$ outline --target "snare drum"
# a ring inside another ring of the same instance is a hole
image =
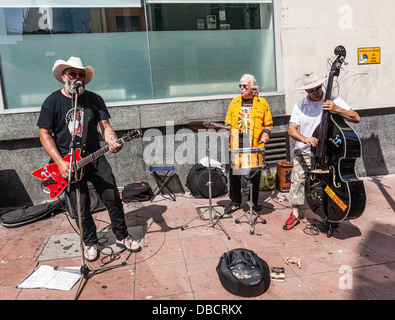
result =
[[[258,169],[264,167],[264,154],[265,148],[243,148],[239,149],[235,149],[231,150],[231,165],[233,168],[252,169]]]

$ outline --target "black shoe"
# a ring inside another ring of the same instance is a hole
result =
[[[234,212],[239,209],[240,209],[240,205],[236,204],[230,204],[225,210],[224,212],[227,214],[230,214]]]
[[[258,203],[254,203],[253,205],[253,209],[256,211],[260,211],[261,209],[261,205]]]

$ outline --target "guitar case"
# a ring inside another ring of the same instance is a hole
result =
[[[63,211],[64,200],[59,199],[54,201],[28,207],[24,207],[16,209],[3,213],[0,217],[0,223],[5,227],[10,228],[14,228],[22,226],[36,221],[42,219],[46,217],[52,213],[54,213],[58,210]]]
[[[241,248],[231,250],[223,254],[220,259],[216,269],[221,283],[227,291],[235,295],[243,297],[255,297],[260,295],[267,291],[270,285],[270,272],[268,264],[263,260],[254,252],[247,249]]]
[[[0,209],[0,223],[5,227],[9,228],[13,228],[20,227],[27,224],[32,223],[53,214],[62,212],[66,210],[66,205],[64,197],[58,197],[57,200],[33,206],[27,207],[7,209],[6,208]],[[92,213],[105,210],[107,209],[92,186],[89,186],[89,190],[91,202],[90,208]]]

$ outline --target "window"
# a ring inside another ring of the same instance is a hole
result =
[[[4,109],[39,107],[48,95],[60,87],[50,72],[56,59],[66,60],[71,56],[79,56],[86,65],[92,65],[95,69],[95,79],[88,85],[88,89],[102,95],[106,102],[123,104],[135,101],[171,98],[237,94],[239,77],[245,73],[253,73],[257,79],[261,92],[276,92],[276,78],[272,0],[228,1],[165,1],[155,0],[137,1],[115,0],[110,9],[98,1],[88,2],[70,1],[46,0],[51,7],[26,7],[35,0],[0,1],[0,64],[1,79]],[[134,6],[125,8],[122,4],[134,2]]]
[[[262,90],[269,91],[276,91],[276,85],[274,51],[273,16],[271,3],[235,4],[220,3],[182,4],[160,4],[154,3],[149,6],[150,29],[149,38],[154,94],[156,98],[162,98],[186,96],[203,96],[219,94],[232,94],[238,92],[237,86],[240,78],[244,73],[250,73],[255,75]]]

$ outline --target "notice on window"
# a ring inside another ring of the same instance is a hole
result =
[[[216,15],[215,17],[215,15],[207,15],[207,29],[217,29]]]
[[[372,64],[380,64],[381,54],[381,48],[377,47],[375,48],[358,48],[358,63],[359,65]]]

